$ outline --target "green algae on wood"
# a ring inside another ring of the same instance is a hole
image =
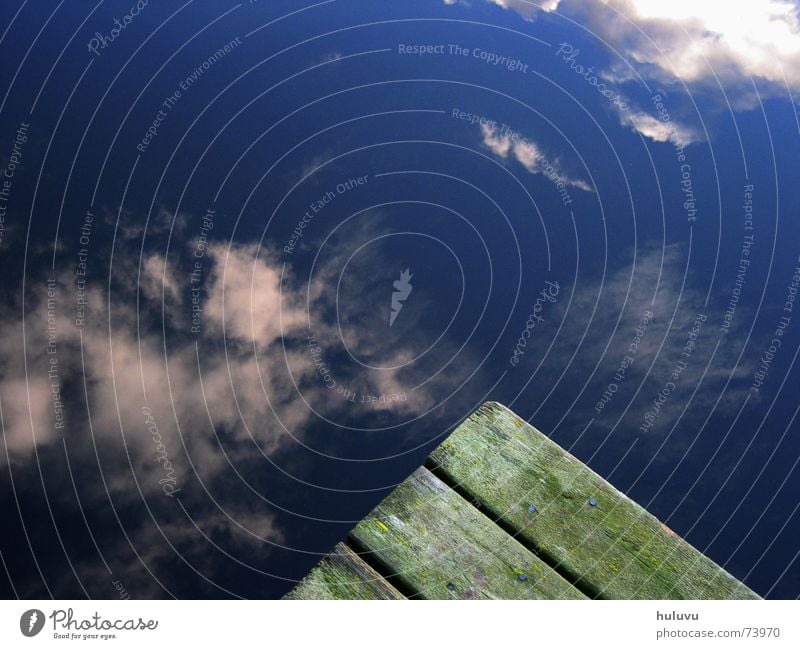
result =
[[[340,543],[283,599],[314,600],[371,600],[378,599],[391,600],[406,599],[397,590],[383,579],[378,573],[362,560],[346,545]]]
[[[584,595],[511,536],[504,531],[426,469],[420,468],[394,491],[350,532],[351,540],[369,562],[383,566],[381,572],[388,578],[402,585],[402,590],[426,599],[585,599]]]
[[[583,591],[593,597],[613,599],[757,599],[757,595],[570,454],[500,404],[488,402],[466,420],[433,453],[429,462],[436,472],[480,506],[482,511],[520,539]],[[529,511],[533,502],[535,513]]]

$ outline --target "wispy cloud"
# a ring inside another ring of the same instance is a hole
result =
[[[23,323],[21,293],[0,304],[0,405],[2,413],[1,472],[14,471],[15,478],[44,468],[48,480],[65,480],[64,453],[68,452],[69,470],[77,476],[104,474],[103,485],[81,498],[92,513],[105,507],[109,497],[117,507],[136,509],[146,505],[165,517],[158,523],[136,518],[129,535],[141,555],[119,571],[139,594],[162,595],[142,565],[164,572],[178,555],[200,570],[212,574],[207,537],[234,551],[259,547],[262,554],[283,537],[280,521],[258,496],[235,501],[228,497],[244,473],[275,457],[294,463],[290,451],[323,416],[343,422],[352,421],[354,407],[360,422],[413,417],[435,404],[434,390],[449,390],[462,374],[453,370],[434,385],[412,389],[436,370],[413,361],[419,341],[414,326],[424,316],[409,305],[389,347],[386,340],[387,317],[376,315],[382,327],[364,328],[358,315],[388,301],[394,269],[387,269],[387,282],[352,287],[339,322],[330,317],[340,300],[335,287],[347,251],[335,248],[310,283],[302,284],[275,254],[254,244],[208,244],[204,260],[198,332],[192,332],[195,300],[185,267],[162,252],[147,252],[139,264],[139,244],[132,232],[118,241],[110,293],[107,281],[86,284],[83,326],[75,325],[75,270],[28,278]],[[341,362],[342,353],[331,352],[327,359],[340,383],[367,395],[408,395],[358,406],[327,388],[306,348],[310,322],[319,345],[327,352],[341,346],[342,334],[356,355],[383,352],[384,369],[373,373]],[[91,581],[95,570],[100,593],[108,584],[107,571],[92,558],[77,559],[80,574]],[[106,537],[100,541],[113,557],[130,549],[127,539],[116,552],[116,541]],[[178,498],[193,518],[182,516],[173,497]],[[75,507],[74,501],[64,501],[65,512]]]
[[[666,120],[660,119],[642,110],[631,109],[624,111],[619,111],[622,123],[642,135],[656,142],[669,142],[678,147],[684,147],[703,140],[699,132],[690,127],[672,120]]]
[[[152,441],[140,410],[146,405],[159,422],[160,439],[177,454],[185,447],[195,462],[212,470],[223,462],[215,443],[215,427],[242,441],[256,442],[266,453],[279,448],[316,416],[306,402],[326,403],[335,408],[303,347],[310,317],[317,339],[333,343],[341,334],[322,317],[330,310],[336,293],[323,284],[336,273],[323,269],[309,291],[315,300],[306,304],[306,287],[298,286],[276,258],[252,243],[208,248],[208,275],[200,305],[202,323],[196,336],[189,335],[193,303],[185,288],[185,273],[156,253],[143,258],[138,300],[135,285],[115,287],[111,301],[104,288],[96,286],[86,289],[87,314],[84,327],[76,327],[70,308],[75,289],[69,273],[53,281],[52,292],[59,297],[50,300],[44,282],[27,297],[24,340],[18,300],[0,309],[0,325],[5,332],[0,347],[0,383],[5,441],[11,462],[26,462],[34,449],[57,441],[68,431],[85,424],[86,406],[62,395],[73,392],[85,381],[91,416],[100,437],[110,441],[124,435],[145,474],[157,475]],[[381,345],[379,337],[351,334],[353,347],[360,350]],[[400,372],[386,371],[373,381],[401,389]],[[55,400],[64,407],[66,424],[57,426]],[[400,404],[382,403],[382,409],[414,408],[414,400]],[[408,355],[404,345],[393,348],[398,360]],[[55,354],[48,354],[48,334],[52,330]],[[57,359],[58,372],[47,376],[53,358]],[[127,274],[138,265],[119,263]],[[359,313],[355,303],[348,312]],[[372,387],[368,378],[362,385]]]
[[[735,363],[746,338],[745,326],[737,327],[718,345],[721,308],[717,304],[706,305],[704,293],[691,283],[692,272],[686,272],[688,248],[683,244],[672,244],[665,247],[647,246],[636,251],[635,257],[608,274],[604,280],[581,282],[575,294],[562,334],[566,353],[580,340],[574,366],[561,378],[564,385],[582,385],[579,395],[570,388],[570,398],[576,399],[576,407],[569,409],[564,419],[567,428],[578,429],[585,424],[587,413],[592,417],[594,434],[612,432],[629,440],[639,437],[642,442],[659,444],[669,436],[673,443],[668,449],[682,448],[685,441],[679,430],[671,430],[679,419],[683,427],[694,431],[711,413],[725,417],[739,408],[747,396],[747,370]],[[660,402],[658,416],[644,433],[640,430],[665,386],[671,382],[668,398]],[[696,325],[698,330],[689,355],[685,354],[689,335]],[[676,455],[660,450],[659,461],[674,461]],[[644,314],[649,322],[642,325]]]
[[[493,123],[483,123],[481,127],[483,145],[497,156],[504,159],[513,158],[529,172],[533,174],[543,174],[556,185],[572,186],[587,192],[592,192],[590,185],[585,181],[568,176],[562,169],[557,159],[549,159],[544,155],[540,146],[530,138],[524,137],[509,130],[503,130]]]

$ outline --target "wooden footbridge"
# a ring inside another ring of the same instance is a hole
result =
[[[408,479],[397,487],[285,597],[289,599],[758,599],[756,594],[563,449],[502,405],[487,402],[456,429]]]

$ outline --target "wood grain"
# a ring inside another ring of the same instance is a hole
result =
[[[471,499],[491,518],[515,535],[584,592],[593,597],[615,599],[755,599],[756,594],[547,437],[500,404],[488,402],[471,416],[434,451],[429,462],[437,473]]]
[[[340,543],[283,599],[314,600],[371,600],[378,599],[393,600],[406,599],[401,594],[345,544]]]
[[[350,536],[360,549],[370,552],[370,563],[377,562],[385,568],[382,573],[404,585],[403,590],[428,599],[582,599],[586,597],[511,536],[501,529],[425,468],[421,468],[394,490],[372,513],[355,527]]]

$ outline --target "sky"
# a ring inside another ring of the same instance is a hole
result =
[[[460,0],[168,3],[105,1],[94,6],[34,0],[3,3],[0,24],[0,263],[3,298],[0,302],[0,506],[5,524],[0,544],[0,592],[7,598],[116,598],[122,588],[134,598],[279,598],[483,401],[496,400],[512,408],[765,598],[800,597],[798,381],[800,260],[799,187],[800,14],[796,2],[769,0],[735,3],[634,0]]]

